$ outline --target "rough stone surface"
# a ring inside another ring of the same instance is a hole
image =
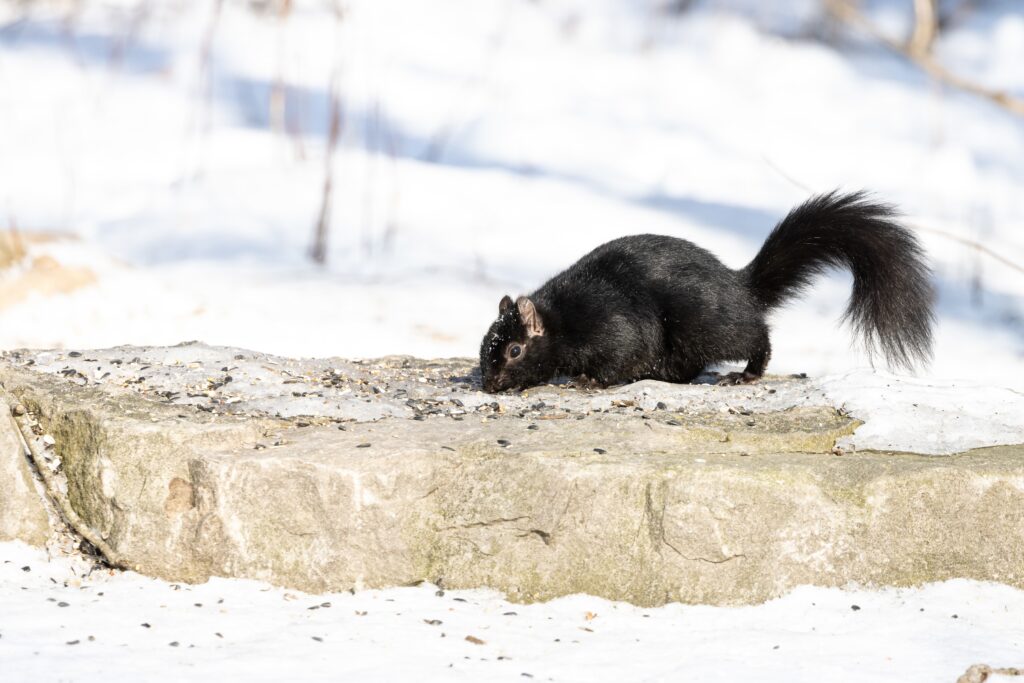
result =
[[[43,545],[51,532],[43,501],[36,489],[24,451],[24,447],[11,416],[11,407],[0,399],[0,541],[17,539],[35,545]]]
[[[401,585],[429,579],[448,587],[491,586],[526,601],[582,592],[649,606],[671,601],[740,604],[764,601],[799,585],[908,585],[956,577],[993,580],[1024,587],[1024,447],[1007,445],[943,458],[870,452],[834,454],[833,446],[860,423],[834,408],[807,379],[773,377],[749,387],[676,386],[649,381],[598,393],[557,385],[510,396],[481,394],[471,360],[421,361],[399,357],[359,363],[334,360],[292,361],[239,350],[185,345],[171,348],[121,348],[102,351],[10,353],[0,364],[0,379],[6,392],[25,404],[57,443],[72,505],[94,530],[141,572],[174,580],[201,581],[212,575],[250,577],[311,591]]]

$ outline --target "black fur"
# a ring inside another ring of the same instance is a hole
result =
[[[687,241],[667,236],[645,235],[620,238],[600,246],[526,298],[501,300],[499,316],[483,339],[479,358],[485,390],[492,392],[541,384],[558,375],[582,376],[601,386],[649,378],[689,383],[709,364],[730,361],[747,361],[744,372],[729,379],[750,382],[762,376],[771,353],[766,314],[806,288],[814,276],[831,267],[847,267],[854,275],[853,291],[845,315],[871,351],[880,350],[891,366],[907,368],[930,359],[933,316],[930,276],[921,247],[912,233],[897,223],[894,208],[871,200],[865,193],[839,194],[835,192],[814,197],[793,210],[776,226],[750,265],[733,272],[707,251]]]

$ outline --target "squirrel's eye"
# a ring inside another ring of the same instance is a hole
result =
[[[519,344],[514,344],[509,347],[509,351],[508,351],[510,359],[514,359],[520,356],[522,352],[522,348]]]

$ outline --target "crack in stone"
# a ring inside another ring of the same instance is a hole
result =
[[[571,506],[574,497],[578,489],[578,482],[574,480],[568,495],[565,506],[554,525],[553,532],[559,531],[566,516]]]
[[[551,544],[552,535],[545,531],[538,529],[530,529],[527,533],[521,534],[520,537],[527,537],[532,534],[535,535],[541,539],[546,546]]]
[[[661,482],[659,489],[660,499],[660,510],[655,508],[654,496],[652,492],[652,484],[648,483],[645,488],[645,504],[641,519],[641,529],[646,519],[649,536],[655,544],[660,543],[669,548],[682,558],[689,561],[697,561],[712,564],[722,564],[740,558],[746,558],[745,554],[735,554],[716,559],[699,556],[690,556],[684,553],[667,539],[664,524],[664,519],[667,508],[667,498],[665,494],[665,483]]]
[[[738,554],[725,556],[720,559],[715,559],[698,556],[689,556],[683,553],[665,538],[661,538],[662,542],[684,559],[690,561],[697,561],[712,564],[723,564],[733,560],[741,558],[745,559],[747,557],[743,554]]]
[[[460,541],[467,543],[471,545],[477,553],[488,557],[492,557],[494,553],[490,553],[483,550],[480,547],[476,542],[471,539],[461,536],[453,536],[454,539]]]
[[[442,531],[446,531],[458,529],[463,529],[487,527],[500,524],[511,523],[528,519],[528,516],[518,516],[520,517],[508,518],[499,518],[491,520],[475,522],[464,524],[460,524],[442,528]]]
[[[296,531],[282,525],[279,525],[279,528],[287,534],[291,536],[300,537],[311,537],[317,535],[316,532],[312,532]]]
[[[148,470],[143,470],[142,481],[139,487],[138,493],[135,498],[135,506],[139,506],[143,495],[149,482],[150,474]]]

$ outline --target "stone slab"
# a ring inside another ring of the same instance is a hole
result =
[[[11,353],[0,362],[0,379],[7,393],[23,403],[55,439],[73,507],[135,570],[172,580],[201,581],[211,576],[248,577],[310,591],[393,586],[429,580],[451,588],[490,586],[525,602],[581,592],[648,606],[673,601],[744,605],[770,599],[800,584],[905,586],[957,577],[999,581],[1024,588],[1024,446],[1008,445],[945,457],[837,450],[834,446],[861,423],[835,407],[807,379],[772,377],[753,387],[679,386],[648,382],[596,393],[557,385],[514,395],[483,395],[470,360],[424,361],[399,357],[370,362],[288,360],[232,349],[188,345],[171,348]]]

